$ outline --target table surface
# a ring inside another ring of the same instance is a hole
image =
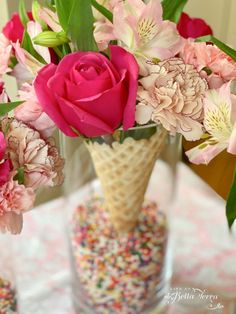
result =
[[[233,307],[233,300],[236,300],[236,244],[235,230],[231,236],[228,231],[225,216],[225,202],[219,197],[200,179],[187,168],[184,164],[180,163],[177,172],[176,196],[171,208],[171,231],[173,242],[173,284],[177,287],[185,287],[201,289],[218,296],[225,307],[220,310],[208,312],[204,309],[195,311],[199,314],[210,313],[235,313]],[[43,205],[25,215],[24,229],[21,235],[17,237],[10,236],[10,240],[13,245],[13,256],[9,256],[8,244],[9,236],[0,236],[1,257],[0,264],[0,271],[7,265],[13,264],[15,269],[15,276],[19,293],[19,304],[20,314],[70,314],[74,313],[72,304],[68,253],[67,249],[65,199],[60,198]],[[152,199],[165,197],[166,179],[162,165],[157,163],[153,173],[147,195]],[[73,202],[81,202],[88,196],[89,188],[85,187],[74,194]],[[192,309],[175,309],[179,305],[174,304],[169,312],[173,314],[194,314]],[[158,185],[159,191],[155,190]]]

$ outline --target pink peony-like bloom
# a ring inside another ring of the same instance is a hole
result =
[[[157,64],[149,64],[149,75],[139,80],[140,86],[138,90],[138,100],[142,103],[137,106],[136,117],[138,117],[140,123],[143,114],[145,114],[145,123],[148,122],[148,111],[151,120],[157,123],[161,123],[171,134],[180,133],[188,140],[196,140],[200,138],[203,132],[203,128],[201,123],[203,111],[203,103],[204,95],[207,89],[207,84],[205,80],[200,77],[194,66],[184,63],[182,59],[176,58],[172,58]],[[148,110],[144,111],[143,105],[149,106]],[[150,106],[152,107],[152,111],[150,110]]]
[[[5,156],[7,144],[3,133],[1,131],[0,133],[0,187],[8,181],[11,168],[11,165],[9,160]]]
[[[192,18],[187,14],[183,12],[182,11],[181,17],[178,23],[177,28],[181,36],[182,36],[187,39],[188,38],[196,38],[207,35],[212,35],[213,33],[211,28],[203,19],[199,18]]]
[[[0,34],[0,77],[11,70],[9,67],[9,62],[12,50],[12,47],[9,40],[2,34]]]
[[[33,85],[26,83],[24,83],[19,91],[19,96],[20,100],[25,101],[22,105],[19,106],[14,110],[15,118],[21,121],[40,132],[44,138],[47,138],[52,135],[52,134],[55,129],[55,125],[54,123],[43,110],[37,98]]]
[[[216,90],[209,90],[204,101],[204,119],[203,123],[206,130],[209,135],[207,139],[201,144],[186,152],[186,154],[191,162],[197,164],[207,164],[216,156],[221,152],[226,149],[231,154],[236,155],[236,118],[234,105],[233,100],[235,100],[235,96],[232,97],[230,89],[231,82],[222,85],[220,89]]]
[[[63,175],[64,160],[60,156],[52,139],[45,140],[41,138],[40,133],[30,128],[22,122],[15,119],[4,118],[2,122],[2,129],[7,131],[6,139],[7,143],[7,149],[6,151],[12,163],[14,169],[24,168],[24,183],[26,187],[30,187],[34,189],[37,189],[44,186],[55,186],[61,184],[64,178]]]
[[[114,32],[115,38],[120,41],[122,46],[135,55],[140,67],[140,75],[147,75],[146,64],[147,60],[158,59],[162,60],[173,57],[179,52],[182,46],[182,39],[178,32],[175,24],[169,21],[163,21],[162,16],[162,7],[159,0],[151,0],[146,4],[141,0],[128,0],[124,1],[119,1],[117,5],[114,8],[113,16]]]
[[[135,111],[137,91],[138,67],[136,60],[132,55],[119,46],[110,46],[111,60],[99,53],[93,52],[78,52],[69,54],[62,59],[58,66],[51,64],[43,68],[39,73],[35,80],[34,85],[37,97],[44,110],[61,130],[68,136],[78,136],[77,132],[88,137],[94,137],[113,133],[122,123],[126,130],[134,125],[135,119]]]
[[[205,68],[206,68],[212,73],[209,75],[204,71],[201,72],[202,77],[204,77],[208,81],[210,88],[214,89],[220,87],[225,83],[230,81],[236,79],[236,62],[230,57],[220,50],[218,47],[204,43],[195,43],[188,39],[183,47],[180,54],[181,58],[188,64],[193,64],[199,72]]]
[[[23,224],[23,213],[29,210],[33,207],[35,196],[33,189],[27,188],[23,185],[19,185],[17,181],[14,181],[12,177],[11,179],[1,186],[0,191],[0,230],[3,232],[8,231],[14,234],[18,234],[21,232]]]

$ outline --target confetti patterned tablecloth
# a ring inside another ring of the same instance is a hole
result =
[[[229,236],[224,214],[224,202],[184,165],[180,164],[178,168],[178,180],[176,196],[171,212],[173,218],[171,219],[172,227],[174,262],[174,273],[173,280],[175,286],[198,287],[232,300],[236,298],[236,236]],[[25,215],[24,232],[17,238],[10,237],[14,242],[14,262],[19,295],[19,302],[20,314],[74,314],[72,303],[69,279],[69,262],[67,250],[65,200],[61,198],[43,205]],[[152,199],[165,197],[166,180],[165,171],[162,165],[157,165],[153,174],[148,194]],[[81,202],[88,194],[88,186],[79,191],[74,200]],[[1,259],[3,263],[4,251],[7,251],[7,245],[4,246],[4,241],[0,241]],[[190,312],[172,309],[172,314],[194,314],[192,310]],[[223,311],[215,313],[231,313],[226,304]],[[157,181],[161,182],[161,190],[155,190],[158,185]],[[206,312],[195,312],[201,314]]]

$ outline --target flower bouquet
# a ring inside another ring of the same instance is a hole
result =
[[[185,13],[181,13],[187,0],[145,0],[48,0],[43,5],[35,0],[32,4],[32,12],[26,12],[24,1],[20,1],[19,14],[15,14],[4,28],[0,38],[0,75],[9,74],[16,78],[19,88],[19,102],[10,103],[3,89],[0,110],[3,117],[1,121],[2,139],[1,149],[3,180],[0,191],[13,188],[17,190],[15,194],[11,191],[7,206],[3,195],[1,206],[2,215],[0,222],[5,221],[10,213],[21,220],[20,213],[31,208],[35,189],[43,185],[55,185],[61,183],[63,162],[51,140],[51,135],[55,126],[67,137],[83,139],[90,153],[104,192],[104,200],[93,199],[87,204],[78,207],[71,224],[75,267],[79,282],[80,312],[95,313],[141,313],[149,310],[163,298],[163,290],[166,284],[167,227],[166,216],[155,203],[144,203],[144,196],[156,159],[161,155],[169,136],[181,135],[188,141],[202,140],[200,144],[186,153],[192,163],[207,163],[225,148],[231,154],[236,154],[234,116],[236,65],[236,52],[213,36],[211,28],[201,19],[192,19]],[[227,208],[228,223],[231,227],[236,217],[234,192],[230,192]],[[7,114],[14,109],[14,118]]]

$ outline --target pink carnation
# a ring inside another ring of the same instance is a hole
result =
[[[139,80],[140,86],[138,92],[138,99],[141,103],[137,106],[136,115],[136,121],[139,123],[146,123],[151,120],[157,123],[161,123],[171,134],[180,133],[188,140],[196,140],[200,138],[203,132],[203,128],[201,123],[203,116],[203,101],[207,86],[205,80],[201,78],[199,74],[193,66],[188,64],[185,64],[182,59],[176,58],[172,58],[157,64],[149,65],[149,75]]]
[[[199,72],[205,68],[208,68],[212,73],[209,75],[204,71],[201,72],[202,77],[206,78],[209,84],[210,88],[218,88],[228,81],[236,79],[236,64],[232,58],[227,55],[215,46],[204,43],[195,43],[190,40],[185,43],[182,49],[180,55],[184,59],[185,63],[192,64],[196,67]]]
[[[46,113],[44,113],[40,105],[33,86],[27,83],[24,83],[19,91],[19,98],[25,102],[21,105],[16,108],[14,112],[16,119],[21,121],[40,132],[45,139],[51,136],[55,128],[55,124],[49,117]]]
[[[2,186],[0,190],[0,229],[3,233],[7,230],[13,234],[17,234],[21,232],[23,223],[23,219],[22,214],[32,208],[34,203],[35,197],[33,189],[27,188],[23,185],[19,185],[17,181],[14,182],[12,178]]]
[[[25,186],[35,189],[45,186],[54,186],[59,185],[64,181],[63,173],[64,161],[59,154],[52,139],[45,140],[41,138],[40,133],[29,127],[25,124],[15,119],[9,119],[5,118],[2,122],[3,131],[8,129],[6,138],[7,142],[7,152],[15,169],[24,168],[24,182]]]

